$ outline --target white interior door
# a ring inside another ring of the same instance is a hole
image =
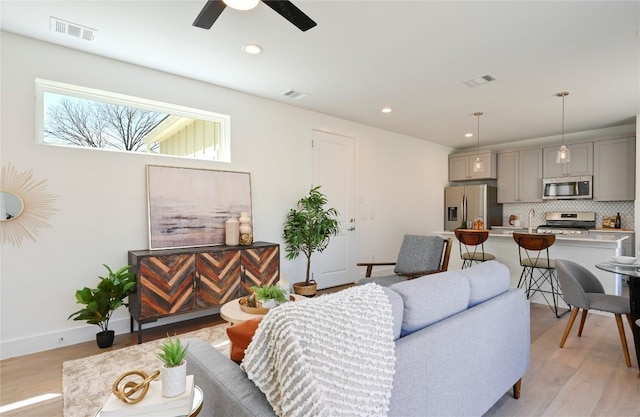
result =
[[[356,229],[354,207],[355,200],[354,195],[354,138],[314,130],[312,137],[312,148],[313,186],[321,186],[320,191],[326,195],[328,200],[328,207],[334,208],[338,211],[341,230],[338,236],[333,237],[324,252],[313,254],[311,260],[311,270],[319,289],[352,283],[357,280],[357,273],[355,263],[356,244],[355,233]]]

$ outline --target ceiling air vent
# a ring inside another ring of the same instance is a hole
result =
[[[308,94],[291,89],[283,93],[283,96],[297,100],[302,99],[308,96]]]
[[[53,17],[50,17],[50,30],[59,33],[64,34],[80,39],[88,41],[93,41],[96,30],[85,27]]]
[[[497,80],[497,78],[491,74],[486,74],[463,82],[464,84],[468,86],[473,87],[480,85],[485,84],[489,82]]]

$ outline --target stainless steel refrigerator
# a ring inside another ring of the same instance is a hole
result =
[[[445,221],[444,226],[445,230],[453,230],[460,227],[467,228],[471,228],[474,220],[479,217],[483,220],[484,226],[487,230],[492,226],[498,226],[502,225],[502,205],[497,203],[497,188],[486,184],[478,185],[453,186],[445,188]]]

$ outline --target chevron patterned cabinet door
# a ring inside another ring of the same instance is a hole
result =
[[[138,342],[142,343],[142,324],[156,321],[157,319],[198,310],[218,307],[238,297],[249,294],[251,286],[257,285],[274,284],[279,278],[279,244],[264,242],[255,242],[249,246],[226,246],[222,245],[158,250],[147,250],[129,251],[129,262],[137,278],[136,293],[129,296],[129,310],[131,314],[131,331],[134,331],[134,319],[138,324]],[[218,313],[214,310],[212,314]]]
[[[197,287],[197,308],[206,308],[221,305],[237,297],[240,285],[241,269],[241,251],[237,250],[229,250],[217,252],[200,253],[196,255]]]
[[[251,292],[250,287],[254,286],[271,285],[275,283],[279,280],[279,260],[280,254],[278,245],[268,247],[247,249],[242,252],[242,282],[239,296],[247,295]]]
[[[192,310],[195,306],[194,275],[194,254],[184,254],[180,255],[173,255],[141,258],[137,276],[141,307],[140,316],[141,320],[169,315]]]

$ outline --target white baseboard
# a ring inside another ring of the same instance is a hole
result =
[[[34,335],[23,338],[19,338],[10,340],[4,340],[0,342],[0,359],[6,359],[54,349],[68,346],[89,341],[95,341],[95,336],[99,329],[96,325],[85,325],[81,327]],[[160,319],[156,322],[148,323],[143,325],[143,338],[146,329],[192,319],[218,313],[220,309],[209,309],[196,312],[183,314],[177,316]],[[112,319],[109,324],[109,329],[115,331],[116,335],[130,332],[130,320],[127,316],[126,318]],[[137,329],[137,323],[134,322],[134,333]],[[100,349],[96,346],[96,354],[100,353]]]

